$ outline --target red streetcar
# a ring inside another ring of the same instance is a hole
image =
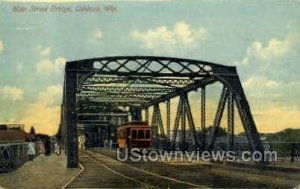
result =
[[[150,147],[151,143],[151,129],[147,123],[145,122],[140,122],[134,121],[136,122],[130,122],[122,124],[117,130],[117,134],[118,138],[117,140],[119,148],[123,149],[126,148],[146,148]]]

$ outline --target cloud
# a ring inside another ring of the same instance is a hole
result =
[[[268,43],[264,48],[262,44],[262,43],[258,41],[254,41],[248,48],[247,50],[247,54],[252,54],[256,56],[262,60],[270,60],[270,59],[279,57],[286,54],[290,49],[291,45],[291,42],[290,37],[285,38],[287,39],[281,40],[274,38],[270,39]]]
[[[52,61],[50,59],[46,59],[39,61],[36,65],[37,72],[40,74],[50,75],[51,74],[58,74],[62,72],[63,72],[64,67],[66,62],[66,59],[62,57],[59,57]]]
[[[182,48],[194,47],[198,44],[196,43],[203,40],[206,38],[208,32],[205,28],[201,28],[193,29],[190,25],[183,21],[176,22],[172,30],[169,29],[165,26],[161,26],[154,29],[150,29],[146,31],[140,31],[136,30],[131,33],[131,36],[136,40],[140,42],[142,48],[150,49],[156,52],[163,52],[174,53],[175,49]]]
[[[46,56],[50,56],[49,55],[51,51],[51,48],[49,47],[45,47],[39,46],[38,48],[40,56],[44,56],[42,57]]]
[[[102,32],[99,28],[97,29],[93,32],[93,35],[92,35],[95,40],[100,40],[102,37]]]
[[[62,85],[55,85],[47,87],[44,91],[43,91],[39,93],[38,97],[36,102],[26,105],[23,111],[23,118],[20,119],[20,122],[25,124],[27,129],[29,130],[31,126],[34,126],[37,132],[40,133],[46,133],[52,135],[56,133],[58,129],[58,126],[60,122],[60,107],[62,95]]]
[[[4,46],[2,40],[0,40],[0,55],[4,49]]]
[[[23,74],[23,64],[19,62],[18,62],[16,66],[16,69],[17,73],[22,74]]]
[[[284,39],[272,38],[271,37],[265,46],[261,41],[253,41],[247,48],[245,56],[242,60],[236,61],[233,63],[236,65],[248,66],[250,62],[252,64],[254,63],[252,62],[259,62],[262,66],[263,64],[267,65],[272,60],[278,59],[283,57],[293,50],[293,46],[297,43],[299,42],[299,37],[295,36],[294,32],[291,32],[287,34],[287,35]]]
[[[275,101],[283,97],[284,93],[279,89],[286,87],[286,84],[280,81],[272,80],[274,79],[269,79],[267,76],[253,75],[243,82],[242,85],[246,93],[250,100],[256,103],[262,102],[265,103]]]
[[[103,33],[101,29],[99,28],[97,28],[94,30],[89,34],[87,42],[90,43],[96,43],[100,41],[103,37]]]
[[[1,88],[0,87],[0,92],[5,99],[8,99],[14,101],[22,100],[23,99],[23,95],[24,91],[20,88],[9,86],[5,86]]]
[[[263,88],[273,89],[278,88],[281,84],[281,83],[274,80],[271,80],[266,77],[262,76],[255,76],[248,78],[243,84],[244,87],[249,89],[252,88],[256,89]]]

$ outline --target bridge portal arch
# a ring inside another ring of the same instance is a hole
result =
[[[253,151],[264,151],[252,114],[237,72],[235,67],[222,65],[204,61],[178,58],[146,56],[115,56],[113,57],[104,57],[72,61],[66,63],[62,109],[61,126],[65,137],[68,163],[67,161],[67,167],[77,167],[78,163],[77,138],[77,112],[80,110],[97,108],[98,107],[115,107],[122,106],[134,110],[136,119],[141,119],[139,113],[141,109],[145,110],[145,119],[149,122],[149,107],[153,105],[152,125],[159,136],[165,139],[165,144],[170,147],[176,143],[177,134],[180,124],[183,134],[181,134],[183,143],[182,146],[184,151],[185,145],[185,138],[186,120],[193,133],[196,147],[200,147],[204,149],[212,150],[214,147],[216,136],[222,117],[227,102],[228,128],[229,139],[228,141],[229,147],[233,148],[234,138],[234,107],[236,106],[249,143]],[[205,139],[206,116],[205,91],[205,86],[220,82],[223,86],[223,88],[214,120],[213,127],[209,140]],[[188,93],[197,89],[201,89],[201,122],[202,136],[199,142],[196,136],[195,126],[191,109],[191,105],[188,98]],[[176,97],[180,97],[173,128],[175,130],[171,136],[170,132],[171,128],[170,121],[170,99]],[[164,102],[167,104],[166,127],[163,126],[162,118],[159,104]]]

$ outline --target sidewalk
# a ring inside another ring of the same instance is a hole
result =
[[[75,169],[66,169],[66,157],[63,153],[59,156],[54,155],[48,156],[40,155],[32,161],[28,161],[22,166],[16,170],[8,173],[4,173],[0,174],[0,188],[11,189],[39,189],[43,188],[52,189],[60,188],[66,183],[80,170],[79,168]]]

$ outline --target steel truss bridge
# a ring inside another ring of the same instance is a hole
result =
[[[235,67],[227,66],[204,61],[165,57],[135,56],[120,56],[118,57],[105,57],[73,61],[67,62],[65,69],[65,77],[60,130],[65,141],[67,157],[67,167],[78,167],[77,130],[77,125],[79,122],[84,124],[84,121],[78,119],[78,114],[95,112],[98,108],[116,110],[116,115],[120,109],[117,107],[126,107],[133,120],[143,120],[149,122],[149,107],[154,107],[150,124],[153,129],[154,137],[158,137],[163,138],[166,147],[174,147],[176,141],[178,130],[181,129],[182,150],[186,150],[186,136],[187,124],[194,135],[195,147],[208,150],[213,150],[218,130],[226,106],[229,138],[228,142],[230,150],[234,144],[234,108],[237,108],[251,150],[263,152],[264,148],[260,140],[252,114]],[[212,132],[209,137],[208,144],[205,144],[206,110],[206,86],[213,84],[217,82],[221,83],[223,87],[217,109],[214,119]],[[201,126],[201,139],[199,142],[196,135],[194,120],[188,96],[188,92],[200,90],[201,116],[200,114]],[[171,137],[171,106],[170,99],[179,97],[179,102],[177,107],[172,111],[176,111],[176,115],[173,127],[174,131]],[[166,103],[166,127],[164,127],[162,119],[163,119],[159,104]],[[146,113],[142,119],[142,109]]]

